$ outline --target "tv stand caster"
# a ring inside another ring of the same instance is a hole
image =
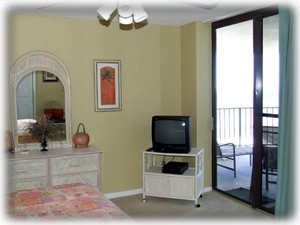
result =
[[[200,204],[196,204],[195,207],[198,208],[202,206]]]
[[[146,203],[146,199],[142,199],[142,202],[145,203]]]

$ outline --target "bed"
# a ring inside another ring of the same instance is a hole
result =
[[[17,122],[17,129],[18,135],[17,133],[18,138],[18,142],[21,143],[31,143],[36,142],[36,140],[32,138],[27,129],[30,123],[36,123],[36,120],[32,119],[18,119]]]
[[[95,187],[85,184],[77,183],[75,184],[67,184],[43,188],[21,191],[10,193],[8,197],[9,209],[9,215],[11,218],[24,219],[36,218],[63,219],[91,218],[95,218],[103,220],[129,219],[131,218],[112,202],[108,199]]]
[[[28,125],[32,123],[36,123],[37,121],[33,119],[18,119],[17,122],[17,127],[18,135],[27,135],[29,134],[27,130]]]

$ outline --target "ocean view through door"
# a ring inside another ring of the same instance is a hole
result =
[[[266,8],[212,23],[213,89],[213,110],[214,125],[212,146],[213,150],[213,188],[219,191],[245,202],[255,207],[261,208],[273,214],[276,196],[277,163],[278,120],[279,104],[279,67],[278,8]]]
[[[221,190],[239,197],[243,198],[249,195],[252,169],[253,128],[253,38],[253,22],[251,20],[239,23],[217,29],[216,34],[216,53],[216,87],[217,91],[216,96],[216,123],[216,136],[218,148],[217,151],[217,188]]]

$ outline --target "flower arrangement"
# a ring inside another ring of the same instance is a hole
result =
[[[32,140],[32,139],[37,141],[41,143],[41,147],[42,147],[41,151],[47,151],[46,146],[47,148],[47,141],[50,139],[60,139],[60,135],[59,134],[58,129],[54,122],[50,120],[49,119],[44,113],[42,116],[38,118],[36,122],[31,122],[27,123],[23,130],[24,132],[29,134],[28,138]]]

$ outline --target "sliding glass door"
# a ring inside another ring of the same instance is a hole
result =
[[[250,204],[254,207],[263,207],[271,212],[275,202],[276,188],[276,176],[277,170],[275,157],[277,150],[278,122],[278,85],[279,75],[278,30],[277,9],[264,9],[258,11],[213,23],[212,35],[213,39],[213,114],[214,120],[213,143],[213,188]]]
[[[217,185],[218,189],[237,196],[248,201],[252,169],[252,165],[253,129],[253,79],[253,21],[249,20],[220,28],[216,30],[216,63],[216,91],[216,122],[216,138],[218,146],[217,157]]]

